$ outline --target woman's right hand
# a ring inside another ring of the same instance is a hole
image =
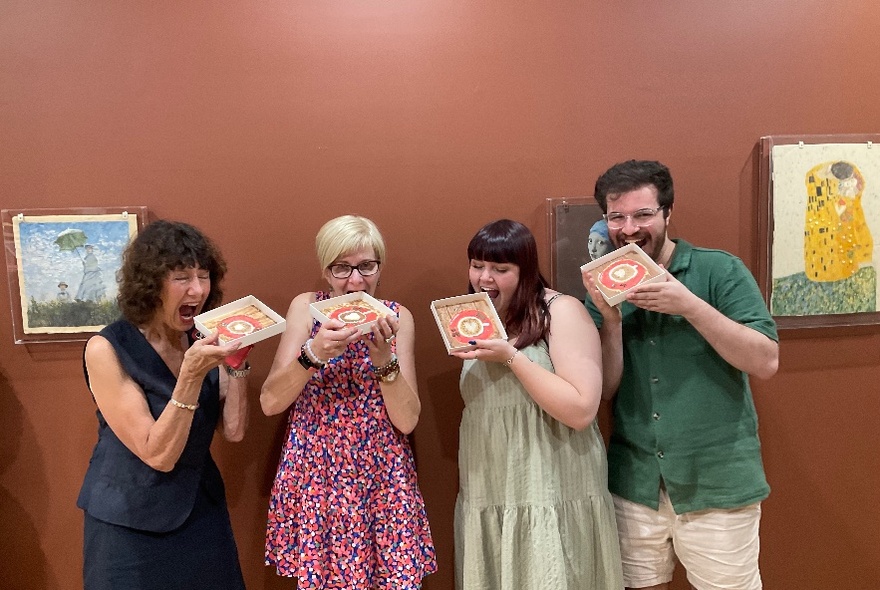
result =
[[[332,319],[324,323],[312,339],[310,346],[312,353],[316,356],[318,360],[325,363],[343,353],[349,344],[360,339],[361,335],[359,329],[355,327],[348,328],[346,324],[340,320]]]
[[[219,331],[202,339],[196,340],[193,344],[185,353],[181,373],[186,371],[198,378],[202,378],[212,369],[220,365],[226,357],[240,348],[240,341],[234,341],[224,344],[219,344]]]

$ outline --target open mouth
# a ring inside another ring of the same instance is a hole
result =
[[[624,240],[626,244],[634,243],[643,249],[648,241],[648,237],[637,239],[633,238],[629,238]]]
[[[490,289],[485,287],[481,287],[482,292],[483,292],[487,293],[492,300],[496,299],[499,295],[499,291],[494,289]]]
[[[182,305],[179,309],[179,314],[182,320],[187,321],[191,321],[195,315],[197,307],[194,305]]]

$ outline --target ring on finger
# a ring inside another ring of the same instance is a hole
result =
[[[385,342],[388,343],[390,343],[395,340],[396,336],[396,335],[392,333],[389,337],[385,338]]]

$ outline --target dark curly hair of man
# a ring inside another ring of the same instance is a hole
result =
[[[159,220],[148,225],[124,250],[122,266],[118,274],[118,305],[123,316],[136,325],[141,325],[151,320],[156,311],[162,304],[161,298],[164,282],[170,272],[177,269],[199,267],[210,272],[210,291],[202,311],[213,309],[222,301],[223,294],[221,284],[226,272],[226,263],[216,245],[197,228],[182,222]]]

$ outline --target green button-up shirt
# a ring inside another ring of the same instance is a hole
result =
[[[624,365],[620,386],[613,404],[614,425],[608,452],[610,490],[621,497],[657,509],[661,479],[677,513],[713,508],[729,508],[747,505],[764,499],[769,493],[761,459],[757,419],[747,374],[729,365],[683,317],[647,311],[625,302],[621,304]],[[739,258],[723,251],[694,247],[683,240],[675,240],[676,246],[668,270],[693,293],[730,318],[778,341],[775,323],[769,313],[754,278]],[[602,318],[588,296],[586,305],[598,327]]]

